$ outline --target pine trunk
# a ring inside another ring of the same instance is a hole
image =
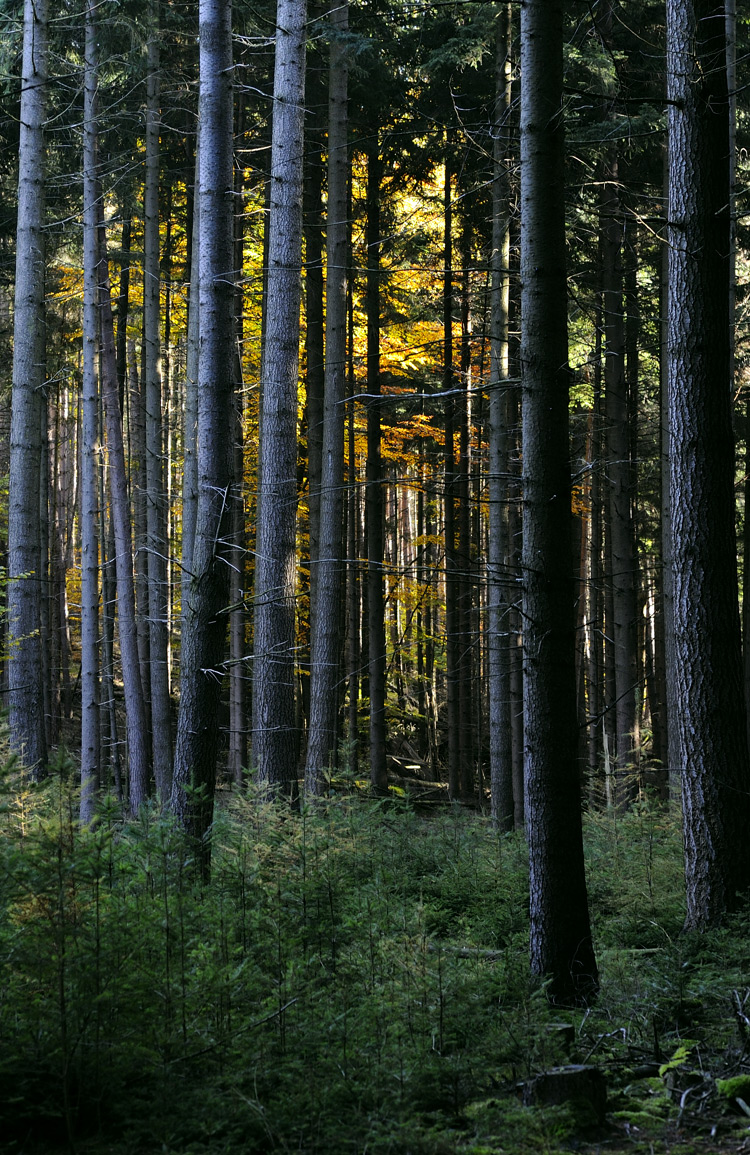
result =
[[[168,649],[168,599],[166,567],[167,550],[166,531],[166,497],[164,481],[164,442],[160,345],[159,143],[160,103],[159,0],[148,0],[147,90],[145,136],[146,163],[144,193],[144,380],[146,439],[146,497],[150,696],[153,770],[158,797],[166,801],[171,790],[171,710],[169,694]]]
[[[291,795],[296,789],[298,739],[295,710],[295,631],[297,459],[297,407],[302,247],[302,194],[306,16],[306,0],[279,0],[277,11],[270,197],[268,279],[262,377],[262,405],[260,442],[258,531],[256,544],[254,700],[254,756],[260,781]]]
[[[46,565],[40,533],[40,494],[43,461],[41,435],[45,378],[44,345],[45,249],[44,238],[45,124],[48,62],[46,0],[25,0],[20,125],[17,233],[8,528],[9,716],[11,743],[26,767],[37,777],[43,772],[47,759],[41,634],[43,583]]]
[[[511,18],[509,5],[504,5],[498,23],[496,46],[496,86],[493,143],[493,219],[491,271],[489,446],[489,547],[488,551],[489,719],[491,810],[493,820],[500,830],[513,830],[512,737],[510,703],[510,670],[508,582],[509,544],[508,490],[509,454],[507,384],[509,373],[508,338],[510,238],[509,219],[510,215],[507,147],[509,139],[511,96],[510,52],[511,46]]]
[[[348,220],[348,60],[344,38],[348,29],[348,9],[346,1],[332,11],[329,84],[326,323],[324,403],[319,524],[319,536],[316,579],[312,586],[311,619],[311,676],[309,733],[305,776],[306,792],[320,794],[325,782],[324,771],[335,764],[339,684],[342,671],[341,622],[343,586],[343,539],[344,429],[346,391]]]
[[[100,777],[99,606],[98,474],[99,462],[98,327],[98,304],[97,207],[98,185],[96,165],[97,137],[97,91],[98,69],[95,18],[95,0],[87,0],[85,30],[84,133],[84,298],[83,321],[83,378],[80,506],[81,546],[81,793],[80,814],[82,823],[90,823],[94,818]]]
[[[676,687],[683,808],[688,928],[715,924],[726,911],[738,908],[738,894],[750,885],[750,778],[740,643],[734,511],[734,453],[731,407],[729,285],[730,222],[729,111],[725,51],[724,7],[711,0],[670,0],[667,6],[670,181],[668,219],[669,262],[668,357],[671,528],[674,601],[674,665],[669,675]]]
[[[199,491],[188,601],[183,620],[180,703],[170,807],[198,844],[201,864],[205,873],[211,857],[207,838],[212,820],[219,736],[218,716],[224,668],[230,566],[237,561],[231,542],[233,417],[234,411],[234,361],[233,324],[234,310],[233,239],[232,68],[231,0],[200,0],[200,223],[200,336],[197,458]]]
[[[521,110],[521,287],[523,414],[523,513],[525,769],[525,793],[530,865],[531,966],[534,973],[550,977],[548,995],[554,1003],[585,1004],[595,997],[598,981],[589,922],[583,855],[578,768],[573,585],[571,571],[571,495],[568,423],[569,389],[564,201],[564,135],[562,115],[562,5],[559,0],[528,0],[521,12],[522,103]]]

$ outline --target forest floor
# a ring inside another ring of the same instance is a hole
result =
[[[750,911],[703,935],[685,935],[680,818],[678,811],[643,802],[627,816],[592,812],[584,819],[589,895],[601,983],[598,1003],[585,1011],[550,1008],[543,984],[528,972],[528,861],[522,837],[498,835],[485,817],[443,804],[418,809],[404,797],[378,803],[349,792],[295,815],[248,792],[224,796],[214,827],[211,881],[200,878],[192,848],[170,821],[149,810],[128,821],[109,800],[94,832],[78,828],[74,772],[63,762],[50,781],[34,788],[10,767],[0,779],[0,1151],[12,1155],[67,1152],[89,1155],[517,1155],[574,1151],[586,1155],[709,1155],[750,1150]],[[606,1093],[606,1109],[585,1100],[523,1106],[523,1093],[541,1073],[578,1066],[593,1068]]]

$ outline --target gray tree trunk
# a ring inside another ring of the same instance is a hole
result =
[[[297,741],[294,682],[296,556],[298,356],[301,294],[303,131],[305,79],[306,0],[279,0],[277,7],[269,232],[268,282],[262,376],[258,526],[256,546],[255,613],[255,644],[253,686],[254,720],[254,758],[260,780],[289,794],[296,789]]]
[[[501,830],[512,830],[514,825],[510,696],[510,674],[508,573],[510,547],[508,537],[508,451],[506,382],[509,374],[508,337],[510,240],[508,154],[511,99],[511,24],[510,5],[502,5],[496,36],[496,87],[493,135],[493,230],[492,235],[490,345],[491,367],[489,413],[488,477],[489,500],[488,595],[489,663],[489,727],[491,810],[493,820]]]
[[[525,767],[525,795],[530,864],[530,958],[533,973],[549,976],[548,996],[556,1003],[583,1004],[595,997],[599,982],[590,932],[582,841],[574,648],[574,594],[571,570],[571,495],[568,422],[569,388],[564,200],[564,131],[562,115],[562,5],[560,0],[528,0],[521,10],[521,222],[521,364],[523,388],[523,519]]]
[[[233,466],[232,439],[234,426],[233,343],[234,295],[234,220],[232,154],[232,71],[231,0],[200,0],[200,111],[201,133],[200,162],[200,336],[197,457],[199,492],[188,601],[183,620],[180,702],[170,807],[199,846],[203,872],[208,870],[210,855],[208,836],[212,820],[219,734],[218,716],[224,668],[230,565],[237,562],[230,538]]]
[[[326,329],[322,461],[319,513],[319,545],[317,557],[310,560],[317,567],[316,580],[311,583],[311,670],[309,731],[305,777],[306,792],[313,795],[324,790],[326,768],[333,765],[336,754],[338,703],[338,687],[342,671],[341,621],[343,586],[343,530],[344,440],[347,352],[348,181],[348,58],[344,38],[348,29],[348,4],[345,0],[332,10],[329,74],[328,179],[326,254]]]
[[[729,104],[726,73],[724,7],[711,0],[670,0],[667,6],[667,62],[670,172],[668,218],[669,265],[668,364],[670,434],[670,491],[674,604],[674,665],[669,675],[676,685],[683,810],[688,928],[715,924],[726,911],[738,908],[740,893],[750,885],[750,777],[740,642],[734,510],[734,454],[731,405],[729,286],[730,223]]]
[[[17,232],[8,531],[9,721],[12,746],[35,776],[42,774],[47,758],[44,706],[41,624],[44,566],[40,533],[39,501],[43,462],[41,432],[45,380],[44,330],[45,247],[44,240],[45,123],[48,61],[47,32],[47,0],[25,0],[20,122]]]
[[[168,613],[166,507],[163,460],[164,444],[160,350],[159,156],[160,96],[159,0],[149,0],[145,134],[144,229],[144,390],[146,413],[146,499],[149,624],[149,659],[153,771],[158,797],[165,801],[169,797],[171,781],[171,719],[168,659]]]
[[[83,134],[84,218],[83,392],[82,405],[80,508],[81,543],[81,790],[80,817],[84,824],[93,821],[100,777],[99,602],[98,480],[99,456],[98,333],[97,177],[96,164],[97,134],[97,95],[98,67],[95,16],[95,0],[87,0],[85,31],[84,116]]]

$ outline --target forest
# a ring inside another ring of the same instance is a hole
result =
[[[747,212],[750,19],[732,0],[338,0],[0,0],[0,1152],[358,1153],[713,1152],[750,1150],[750,625],[747,439],[750,435]]]

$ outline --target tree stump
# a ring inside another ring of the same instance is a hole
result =
[[[538,1075],[523,1085],[523,1102],[525,1106],[571,1104],[575,1107],[583,1107],[586,1114],[591,1116],[597,1123],[603,1123],[606,1107],[606,1084],[604,1075],[598,1067],[578,1064],[553,1069]]]

